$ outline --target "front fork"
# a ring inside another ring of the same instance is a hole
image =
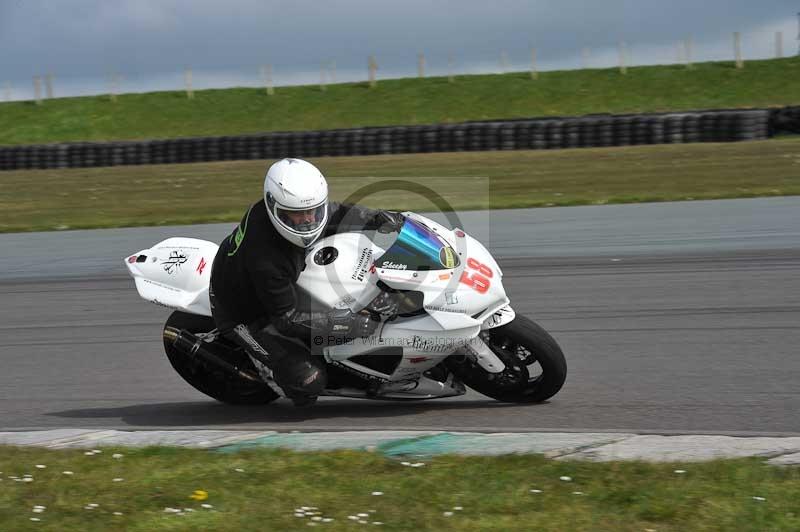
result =
[[[464,355],[483,369],[489,373],[500,373],[507,367],[494,352],[489,348],[479,334],[464,347]]]
[[[490,348],[479,334],[466,345],[464,354],[479,366],[489,373],[500,373],[506,369],[506,365],[502,361]],[[483,331],[505,325],[511,322],[515,317],[515,313],[510,305],[505,305],[486,318],[481,326],[481,331]]]

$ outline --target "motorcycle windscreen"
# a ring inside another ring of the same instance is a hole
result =
[[[394,243],[379,257],[375,261],[376,268],[400,270],[425,271],[457,268],[459,261],[457,253],[445,240],[423,224],[407,217],[405,222]]]

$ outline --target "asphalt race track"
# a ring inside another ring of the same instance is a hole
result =
[[[671,433],[800,434],[800,197],[507,211],[462,215],[465,228],[490,245],[504,269],[506,289],[516,310],[535,319],[556,337],[568,358],[569,374],[565,387],[550,403],[530,406],[502,405],[472,392],[461,398],[411,403],[394,403],[325,398],[312,410],[296,410],[284,401],[260,408],[231,407],[217,403],[190,388],[173,371],[163,355],[159,331],[169,311],[140,300],[120,259],[167,236],[196,236],[219,241],[231,225],[0,235],[0,430],[67,427],[137,429],[229,428],[294,430],[399,429],[449,429],[487,431],[621,431]]]

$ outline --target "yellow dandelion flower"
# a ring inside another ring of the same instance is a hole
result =
[[[198,501],[202,501],[207,499],[208,498],[208,494],[206,491],[202,490],[195,490],[193,494],[190,497],[190,498]]]

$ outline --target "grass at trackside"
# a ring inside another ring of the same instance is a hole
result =
[[[308,453],[266,450],[225,453],[171,448],[121,449],[122,458],[112,458],[112,448],[88,457],[83,450],[46,450],[30,448],[0,447],[0,529],[78,531],[109,530],[307,530],[309,521],[326,530],[347,530],[368,525],[347,518],[360,512],[373,530],[380,521],[380,530],[429,530],[656,531],[715,530],[800,530],[800,469],[773,467],[755,459],[676,464],[559,462],[536,456],[513,456],[483,458],[447,456],[424,461],[425,466],[412,468],[378,454],[362,452]],[[312,521],[313,516],[295,517],[295,508],[316,507],[320,517],[334,519],[328,522]],[[201,501],[190,498],[198,489],[207,493],[207,499]],[[14,481],[25,474],[33,476],[33,482]],[[166,507],[180,509],[182,514],[166,511]],[[46,507],[39,513],[32,511],[35,506]]]
[[[540,151],[477,152],[359,157],[321,158],[312,160],[330,179],[333,199],[347,199],[351,192],[379,180],[372,176],[394,177],[420,183],[442,195],[454,210],[504,208],[789,195],[800,195],[800,136],[766,141],[729,144],[696,144]],[[0,173],[0,232],[223,222],[238,222],[247,206],[259,198],[267,161],[239,161],[196,164],[5,172]],[[427,197],[405,191],[386,191],[364,198],[363,203],[375,207],[428,211],[438,209]]]
[[[192,101],[182,91],[121,95],[115,103],[102,96],[56,99],[37,106],[30,102],[0,103],[0,145],[89,140],[95,141],[240,134],[274,130],[303,130],[366,126],[455,122],[466,120],[607,113],[653,112],[710,108],[762,107],[800,104],[800,57],[746,62],[744,69],[736,69],[732,62],[697,63],[692,71],[678,65],[633,67],[624,76],[615,68],[544,72],[534,82],[527,72],[492,75],[457,76],[455,84],[441,78],[381,80],[373,90],[364,83],[337,84],[322,92],[318,86],[280,87],[269,97],[263,89],[247,88],[196,91]]]

